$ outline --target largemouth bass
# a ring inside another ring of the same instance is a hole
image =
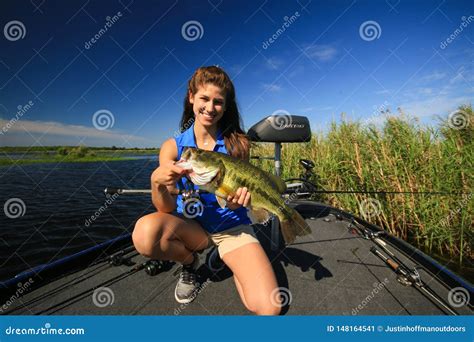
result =
[[[283,236],[286,243],[292,243],[297,236],[303,236],[311,233],[310,228],[301,215],[291,207],[287,206],[281,195],[286,189],[285,183],[280,179],[242,160],[234,158],[222,153],[207,151],[194,148],[188,148],[182,153],[181,160],[175,164],[181,167],[190,170],[189,177],[199,188],[215,194],[220,207],[225,207],[228,195],[234,195],[239,187],[246,187],[251,194],[250,207],[250,216],[260,222],[268,221],[272,213],[279,218]]]

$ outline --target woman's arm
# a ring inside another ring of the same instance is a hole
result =
[[[176,195],[171,193],[176,189],[176,183],[180,177],[186,173],[185,170],[175,165],[174,164],[177,157],[177,149],[175,141],[173,139],[169,139],[163,143],[160,149],[159,160],[159,167],[151,174],[152,202],[157,210],[161,212],[173,212],[176,208]]]

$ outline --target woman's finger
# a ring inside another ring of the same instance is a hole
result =
[[[242,191],[242,188],[238,188],[234,197],[233,198],[232,202],[234,203],[238,203],[238,201]]]
[[[248,188],[244,187],[241,192],[237,203],[241,205],[245,204],[244,203],[245,198],[247,193],[247,189]]]
[[[250,192],[247,192],[244,200],[243,206],[246,207],[250,204],[251,194]]]
[[[174,165],[170,165],[170,169],[172,173],[180,175],[186,173],[186,170],[178,166]]]

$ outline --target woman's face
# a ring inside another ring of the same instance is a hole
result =
[[[198,91],[194,94],[189,93],[189,100],[193,107],[193,111],[195,115],[195,119],[203,126],[208,127],[215,125],[220,120],[224,113],[225,109],[225,96],[224,92],[221,88],[209,83],[208,83],[198,87]]]

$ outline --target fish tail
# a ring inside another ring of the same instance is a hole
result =
[[[297,236],[303,236],[307,235],[311,233],[311,229],[307,223],[304,219],[296,210],[292,209],[289,216],[280,219],[281,230],[286,244],[293,243]]]

